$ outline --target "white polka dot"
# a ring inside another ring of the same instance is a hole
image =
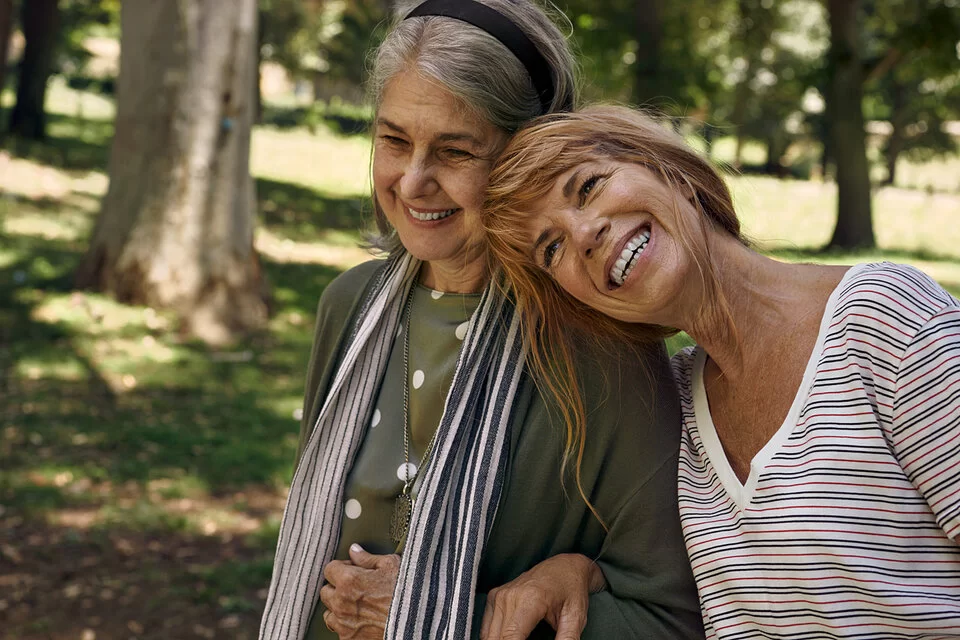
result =
[[[431,290],[431,295],[434,300],[438,300],[445,294],[441,291]]]
[[[409,479],[413,479],[416,475],[417,471],[417,466],[413,463],[402,463],[397,470],[397,478],[405,482]]]
[[[413,387],[418,390],[423,384],[425,376],[423,370],[416,370],[413,375]]]
[[[469,324],[469,321],[466,321],[457,326],[455,333],[457,338],[462,341],[465,338]]]
[[[380,409],[376,409],[373,415],[371,422],[371,427],[377,427],[380,422],[382,417]]]
[[[345,513],[346,517],[352,520],[359,518],[362,512],[362,508],[360,502],[355,499],[349,499],[345,505]]]

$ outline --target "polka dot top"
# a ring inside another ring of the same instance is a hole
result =
[[[390,538],[390,525],[396,498],[402,490],[407,470],[413,477],[418,474],[423,455],[438,426],[470,317],[478,306],[481,294],[443,293],[418,284],[413,291],[410,328],[409,379],[404,381],[403,347],[405,327],[400,327],[376,402],[370,425],[346,484],[344,499],[341,537],[336,558],[349,559],[348,546],[357,542],[372,553],[382,554],[400,551]],[[405,469],[403,437],[403,384],[409,385],[409,405],[411,432],[409,469]],[[418,487],[414,483],[414,497]]]

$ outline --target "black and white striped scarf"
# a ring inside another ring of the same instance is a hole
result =
[[[492,283],[487,288],[470,322],[441,419],[432,460],[428,463],[413,511],[385,637],[415,639],[426,637],[451,640],[469,637],[479,563],[497,509],[509,445],[511,409],[523,368],[525,347],[513,307]],[[272,580],[260,631],[260,640],[299,640],[305,636],[323,583],[323,569],[338,548],[345,482],[370,420],[373,406],[401,319],[404,303],[418,275],[421,262],[404,253],[387,261],[361,309],[357,324],[296,471],[282,521]]]

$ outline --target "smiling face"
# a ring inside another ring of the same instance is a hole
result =
[[[648,168],[638,164],[596,158],[559,175],[548,194],[531,212],[527,229],[531,249],[530,258],[570,294],[588,306],[614,318],[628,322],[674,326],[681,312],[680,304],[691,297],[681,295],[695,262],[681,241],[681,227],[698,226],[700,216],[687,196],[672,189]]]
[[[385,88],[376,123],[373,166],[373,183],[377,200],[386,218],[397,232],[401,243],[412,255],[426,262],[423,280],[430,286],[443,287],[445,283],[436,281],[437,275],[454,273],[467,284],[464,288],[476,290],[484,278],[483,235],[479,219],[492,159],[507,140],[507,134],[471,111],[451,93],[409,69],[395,77]]]

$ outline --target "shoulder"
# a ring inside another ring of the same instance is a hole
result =
[[[831,297],[825,327],[823,355],[827,360],[853,359],[881,374],[880,380],[889,380],[918,336],[923,335],[934,320],[945,311],[960,311],[960,304],[928,275],[913,266],[884,262],[853,266]]]
[[[680,423],[679,402],[664,343],[660,341],[640,347],[622,344],[601,349],[581,348],[575,356],[574,364],[583,394],[584,408],[587,416],[589,440],[602,448],[611,446],[627,449],[635,449],[635,462],[645,460],[654,465],[674,456],[679,443],[679,427]]]
[[[918,328],[946,307],[959,303],[927,274],[913,266],[887,262],[855,265],[837,290],[835,315],[850,322],[879,322],[880,326],[891,328],[890,321],[901,329]]]
[[[324,340],[328,341],[336,339],[340,335],[360,304],[380,269],[385,264],[385,260],[370,260],[345,271],[333,279],[325,288],[320,297],[316,314],[315,347]]]
[[[385,264],[385,260],[375,259],[360,264],[342,273],[333,279],[324,290],[320,299],[320,307],[322,308],[326,305],[348,305],[360,299],[380,267]]]

